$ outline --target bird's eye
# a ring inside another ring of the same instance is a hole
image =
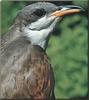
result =
[[[59,6],[58,10],[61,10],[62,8],[62,6]]]
[[[33,13],[40,17],[46,14],[46,12],[42,7],[41,9],[38,9]]]
[[[58,8],[58,10],[61,10],[63,8]]]

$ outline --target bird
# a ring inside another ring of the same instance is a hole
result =
[[[32,100],[37,100],[35,99],[42,100],[55,100],[55,96],[54,89],[55,83],[54,74],[50,60],[47,54],[46,55],[46,51],[49,39],[56,25],[65,15],[77,13],[81,11],[81,7],[73,5],[67,5],[61,6],[63,5],[58,6],[52,3],[48,2],[37,2],[26,6],[22,9],[20,10],[15,19],[13,24],[9,29],[9,30],[6,34],[1,37],[1,41],[0,52],[1,52],[0,59],[0,98],[6,98],[11,99],[16,98],[29,98]]]

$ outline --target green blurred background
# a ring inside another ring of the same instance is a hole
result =
[[[53,67],[55,78],[55,92],[56,98],[66,98],[77,97],[82,96],[83,97],[87,95],[88,87],[88,56],[87,58],[88,52],[88,16],[87,12],[88,6],[88,1],[86,0],[74,0],[70,1],[52,2],[58,5],[64,4],[63,5],[71,4],[78,5],[84,8],[85,10],[85,12],[78,14],[71,15],[67,16],[65,16],[59,24],[58,22],[56,29],[53,33],[49,42],[47,53],[49,56]],[[34,2],[28,1],[12,1],[3,0],[1,3],[2,12],[1,27],[1,33],[3,34],[8,31],[8,29],[13,23],[13,21],[15,17],[19,11],[21,9],[25,6],[30,4]]]

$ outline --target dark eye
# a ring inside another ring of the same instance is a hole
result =
[[[46,14],[46,12],[42,7],[41,9],[38,9],[33,13],[40,17]]]
[[[63,8],[59,7],[58,10],[61,10]]]

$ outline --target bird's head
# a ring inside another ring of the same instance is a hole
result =
[[[29,39],[30,41],[33,45],[38,45],[42,47],[43,48],[45,48],[50,34],[54,28],[56,24],[64,15],[80,12],[81,8],[77,6],[70,5],[64,6],[59,6],[59,7],[51,3],[45,2],[38,2],[40,3],[35,3],[27,6],[21,10],[19,14],[18,14],[16,19],[17,21],[15,22],[19,23],[22,34],[27,37],[28,41]]]

